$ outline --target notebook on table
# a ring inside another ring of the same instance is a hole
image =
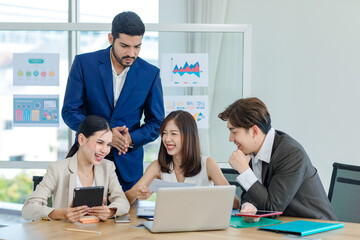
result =
[[[319,222],[307,221],[299,220],[297,221],[296,221],[285,223],[270,226],[262,227],[258,228],[261,230],[271,231],[275,232],[284,233],[302,236],[305,236],[313,234],[327,231],[344,227],[344,223],[329,223]]]
[[[154,216],[154,221],[144,221],[143,225],[152,232],[172,232],[189,231],[212,230],[219,230],[228,228],[230,221],[235,192],[235,186],[211,186],[207,187],[193,187],[171,188],[162,188],[158,190]]]

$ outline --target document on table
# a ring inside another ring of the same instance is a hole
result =
[[[156,202],[153,201],[141,200],[139,202],[138,200],[137,211],[137,216],[140,217],[153,217],[154,215]]]
[[[154,179],[153,181],[148,188],[150,190],[154,192],[155,193],[157,192],[159,188],[167,188],[184,187],[191,187],[195,186],[195,184],[185,183],[169,182],[162,180],[158,179]]]

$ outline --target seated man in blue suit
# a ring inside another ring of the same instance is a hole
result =
[[[237,148],[232,154],[229,159],[230,166],[238,171],[240,175],[236,178],[244,190],[242,197],[242,211],[256,212],[257,209],[262,210],[272,210],[281,211],[287,216],[321,219],[336,220],[337,218],[331,205],[328,199],[316,169],[313,166],[307,154],[301,145],[295,140],[285,133],[277,130],[271,127],[271,119],[268,110],[263,102],[257,98],[245,98],[236,101],[218,116],[223,120],[227,121],[227,125],[230,132],[229,140],[235,144]]]
[[[143,22],[137,14],[132,12],[122,12],[113,18],[112,31],[108,35],[110,46],[106,49],[94,52],[77,55],[74,60],[69,74],[62,111],[63,121],[75,132],[84,118],[89,115],[99,115],[109,121],[113,129],[112,150],[107,158],[115,161],[117,175],[124,191],[128,190],[139,180],[143,173],[143,145],[155,140],[159,134],[159,128],[164,116],[163,95],[159,69],[138,57],[145,29]],[[144,123],[139,122],[144,114]]]

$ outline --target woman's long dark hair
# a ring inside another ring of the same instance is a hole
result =
[[[76,136],[75,142],[69,151],[66,157],[67,158],[71,157],[77,152],[79,148],[78,137],[80,133],[85,134],[83,135],[87,138],[93,135],[95,132],[100,131],[106,130],[111,131],[111,128],[108,122],[102,117],[95,115],[89,115],[82,121],[77,131]]]
[[[197,175],[201,170],[200,142],[199,139],[197,126],[194,118],[191,114],[185,111],[180,110],[172,112],[165,118],[160,127],[160,134],[162,138],[163,132],[167,124],[170,120],[174,120],[176,124],[180,131],[182,138],[182,147],[181,154],[182,158],[181,169],[183,169],[185,177],[191,177]],[[170,173],[170,165],[172,161],[172,156],[169,155],[162,140],[161,143],[158,157],[158,161],[161,168],[161,172]]]

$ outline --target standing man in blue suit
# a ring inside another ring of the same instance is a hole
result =
[[[84,118],[88,115],[100,115],[109,121],[113,129],[112,150],[107,158],[116,162],[117,175],[124,191],[128,190],[139,180],[143,173],[143,145],[155,140],[159,134],[159,128],[164,116],[163,95],[159,69],[138,57],[140,50],[145,27],[139,16],[133,12],[122,12],[113,18],[112,31],[108,35],[108,39],[111,46],[105,49],[90,53],[76,55],[69,74],[63,105],[62,114],[64,122],[75,132]],[[144,113],[145,118],[143,125],[140,121]]]

